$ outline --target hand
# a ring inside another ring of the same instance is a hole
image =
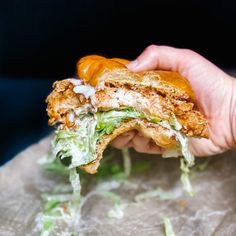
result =
[[[165,46],[158,46],[152,45],[147,47],[141,55],[127,66],[131,70],[135,72],[158,69],[163,70],[169,70],[178,72],[190,81],[192,87],[196,95],[197,103],[201,112],[204,114],[209,123],[209,133],[210,139],[199,138],[190,138],[190,149],[194,155],[199,156],[214,155],[236,147],[236,80],[224,72],[206,59],[195,52],[187,49],[181,49]],[[137,152],[154,153],[161,153],[164,151],[161,148],[156,146],[151,140],[144,137],[136,131],[129,131],[113,140],[112,145],[118,148],[133,147]]]

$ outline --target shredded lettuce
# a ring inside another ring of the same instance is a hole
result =
[[[70,169],[76,167],[86,164],[94,160],[95,156],[96,144],[97,140],[97,136],[95,132],[95,128],[97,123],[96,117],[90,115],[88,116],[81,117],[81,124],[79,129],[75,131],[67,130],[61,130],[56,132],[57,136],[54,145],[54,154],[62,160],[65,158],[70,157],[71,162],[69,166]]]
[[[80,115],[77,119],[79,124],[79,128],[76,131],[62,130],[57,131],[57,136],[53,145],[54,151],[54,156],[60,159],[62,163],[68,165],[69,169],[73,169],[82,165],[86,165],[96,159],[96,144],[103,135],[112,133],[116,128],[120,126],[123,121],[136,118],[143,118],[166,128],[174,135],[179,143],[175,150],[171,150],[171,152],[167,152],[162,156],[166,157],[170,155],[177,156],[181,150],[182,156],[183,154],[185,169],[181,163],[181,167],[182,172],[181,179],[185,190],[192,195],[192,188],[189,180],[188,171],[186,169],[194,165],[194,157],[189,150],[188,145],[188,140],[186,136],[180,132],[181,126],[175,117],[168,120],[162,120],[158,118],[144,115],[143,113],[137,111],[132,108],[125,108],[120,110],[114,110],[103,112],[98,112],[95,114]],[[126,158],[124,159],[126,166],[126,175],[129,175],[130,171],[128,166],[130,159]],[[127,156],[125,150],[122,152]]]
[[[53,145],[54,152],[54,156],[59,158],[63,163],[66,162],[70,169],[72,168],[87,164],[93,161],[96,157],[96,143],[103,135],[112,133],[116,128],[120,126],[123,121],[136,118],[144,118],[155,123],[159,123],[161,120],[155,117],[148,117],[141,113],[131,108],[126,108],[119,110],[113,110],[105,112],[98,112],[94,115],[90,114],[85,115],[81,115],[77,118],[79,126],[78,130],[60,130],[56,131],[56,138]],[[69,161],[67,160],[69,157]]]
[[[190,171],[188,165],[186,164],[184,159],[182,157],[180,160],[180,168],[182,172],[181,175],[181,179],[183,186],[184,190],[191,196],[194,196],[194,192],[189,178],[189,173]]]
[[[120,219],[124,216],[124,210],[127,206],[127,204],[121,202],[121,197],[117,194],[113,192],[109,191],[106,191],[102,192],[102,194],[110,199],[114,205],[111,208],[108,212],[107,215],[109,218],[113,218]]]
[[[57,159],[53,160],[50,157],[46,160],[44,157],[40,162],[40,163],[44,169],[65,175],[69,177],[70,183],[57,185],[52,192],[40,194],[43,201],[43,206],[42,210],[38,215],[36,219],[37,225],[35,230],[40,232],[40,236],[51,236],[55,235],[68,236],[74,236],[78,234],[74,232],[80,215],[79,210],[79,206],[81,201],[81,197],[80,193],[81,187],[79,175],[77,172],[76,168],[70,169],[60,163]]]
[[[192,180],[193,179],[197,176],[197,174],[200,172],[204,171],[208,166],[211,160],[212,160],[211,157],[206,158],[202,159],[201,158],[201,162],[199,162],[196,164],[195,165],[192,169],[191,167],[191,172],[189,173]]]
[[[80,115],[77,119],[79,126],[78,130],[60,130],[56,131],[56,137],[52,145],[52,153],[47,160],[41,163],[47,170],[55,170],[69,176],[70,183],[72,187],[71,192],[59,192],[43,195],[44,205],[41,215],[41,236],[54,235],[61,222],[65,222],[68,227],[72,227],[78,214],[78,207],[81,201],[81,197],[80,193],[81,189],[80,178],[77,167],[88,164],[96,158],[96,145],[103,135],[111,133],[125,121],[130,119],[141,118],[145,119],[162,126],[168,129],[176,138],[179,143],[177,151],[173,150],[165,155],[176,154],[181,151],[183,156],[180,160],[180,168],[182,172],[181,179],[184,189],[192,196],[193,190],[189,180],[189,169],[194,163],[194,158],[188,148],[188,138],[180,132],[181,126],[175,118],[165,121],[155,117],[149,117],[131,108],[126,108],[121,110],[113,110],[105,112],[98,112],[95,114]],[[104,178],[108,173],[115,177],[125,179],[131,174],[131,159],[127,148],[122,150],[123,158],[124,172],[118,165],[108,166],[104,165],[106,172],[98,172],[97,177],[101,173]],[[126,204],[121,203],[120,197],[110,192],[106,194],[112,201],[114,205],[108,212],[108,216],[114,218],[119,219],[123,217]],[[158,197],[161,199],[173,199],[180,193],[167,192],[159,188],[156,190],[140,194],[136,196],[135,200],[139,201],[149,197]],[[166,231],[166,236],[174,235],[173,229],[168,218],[164,220]],[[70,229],[66,229],[69,234],[61,234],[70,236],[75,235]],[[145,169],[150,168],[146,164]]]
[[[162,200],[170,200],[175,199],[181,196],[182,193],[181,190],[177,189],[175,189],[168,191],[161,189],[163,188],[158,187],[157,189],[140,193],[135,196],[135,201],[138,202],[148,199],[153,198],[157,198],[157,197],[161,199]]]
[[[113,110],[106,112],[100,112],[96,113],[97,119],[96,131],[101,135],[98,136],[102,136],[104,134],[109,134],[113,132],[116,127],[120,126],[120,125],[124,120],[128,120],[128,119],[141,117],[141,114],[133,109],[125,109],[121,110]]]
[[[122,149],[123,160],[124,166],[124,173],[126,177],[129,177],[131,173],[131,165],[132,165],[131,161],[131,157],[129,151],[129,149],[127,148],[123,148],[125,149]]]
[[[180,143],[180,148],[183,156],[186,162],[188,167],[190,167],[194,165],[194,157],[190,151],[189,148],[188,144],[188,140],[186,136],[179,131],[181,126],[177,120],[177,119],[172,118],[170,124],[169,122],[165,120],[166,121],[161,121],[160,124],[161,125],[166,128],[172,131],[176,138]]]
[[[125,209],[127,205],[125,204],[115,204],[114,207],[111,208],[108,212],[108,217],[110,218],[114,218],[119,219],[123,218],[124,214],[124,209]]]
[[[118,111],[98,112],[94,115],[89,114],[85,116],[77,117],[80,121],[80,126],[77,130],[73,131],[69,130],[60,130],[56,132],[56,138],[53,145],[54,155],[62,160],[70,157],[71,161],[69,164],[69,168],[79,167],[79,166],[87,164],[93,161],[96,157],[96,144],[99,139],[105,134],[109,134],[113,132],[124,120],[141,117],[140,113],[131,109],[124,109]]]
[[[194,165],[194,157],[190,151],[189,149],[188,140],[186,136],[179,131],[181,129],[181,125],[179,123],[176,119],[172,118],[171,121],[172,122],[162,121],[161,123],[163,126],[171,130],[175,135],[180,144],[180,148],[183,156],[180,160],[181,178],[180,178],[184,189],[190,196],[194,196],[194,192],[189,178],[189,172],[191,171],[188,169]]]
[[[76,168],[74,168],[70,170],[70,174],[69,179],[73,189],[73,193],[74,193],[76,200],[77,198],[77,201],[80,196],[81,188],[80,179],[79,172],[78,174]]]
[[[190,151],[189,148],[188,141],[187,137],[179,132],[175,132],[175,134],[177,138],[177,139],[180,143],[181,144],[181,148],[182,154],[186,162],[188,167],[190,167],[194,165],[194,157]]]
[[[175,235],[170,219],[168,217],[164,217],[163,220],[164,221],[165,233],[166,236],[175,236]]]
[[[43,200],[43,210],[38,215],[36,220],[38,223],[37,227],[37,231],[40,231],[40,236],[49,236],[58,235],[69,236],[76,235],[74,231],[74,227],[76,226],[78,215],[78,200],[75,200],[73,193],[69,192],[65,193],[63,192],[50,193],[46,194],[46,193],[42,194],[41,196]]]

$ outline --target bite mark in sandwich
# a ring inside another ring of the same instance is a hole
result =
[[[176,155],[174,154],[181,152],[185,159],[185,164],[189,167],[194,164],[194,159],[188,148],[188,141],[187,137],[201,137],[208,138],[208,134],[207,123],[204,117],[198,110],[195,101],[194,94],[188,81],[176,72],[154,70],[137,73],[131,72],[126,68],[127,60],[115,58],[109,59],[95,55],[91,55],[81,58],[77,65],[77,71],[78,79],[68,79],[60,81],[56,81],[53,86],[54,89],[48,97],[47,100],[48,105],[47,109],[50,125],[57,125],[56,138],[53,145],[54,149],[54,155],[62,160],[69,159],[69,168],[75,168],[79,167],[90,173],[96,173],[104,150],[109,143],[115,138],[124,132],[135,129],[141,132],[145,136],[150,138],[159,146],[167,150],[166,154]]]

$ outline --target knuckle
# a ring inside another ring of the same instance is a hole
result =
[[[156,51],[158,50],[158,46],[153,44],[149,45],[145,50],[148,54],[152,54]]]
[[[194,51],[190,49],[181,49],[184,54],[189,57],[196,57],[198,54]]]

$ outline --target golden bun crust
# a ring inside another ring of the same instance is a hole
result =
[[[90,55],[82,58],[78,61],[77,66],[77,73],[80,79],[82,79],[84,82],[89,84],[93,86],[96,86],[98,82],[99,77],[103,74],[115,68],[126,68],[125,66],[128,62],[127,60],[123,59],[115,58],[111,59],[107,59],[104,57],[96,55]]]
[[[101,83],[109,84],[124,85],[151,87],[164,94],[172,94],[177,97],[180,97],[187,100],[194,100],[194,94],[189,82],[186,78],[182,77],[179,73],[170,71],[164,71],[156,70],[140,72],[136,73],[129,71],[126,67],[129,61],[124,59],[115,58],[111,59],[95,55],[90,55],[80,59],[77,64],[77,74],[84,82],[93,86],[97,86]]]
[[[102,159],[103,155],[102,155],[108,144],[114,139],[121,134],[130,130],[137,130],[142,133],[145,137],[150,138],[159,146],[166,149],[170,149],[175,148],[177,144],[176,140],[171,132],[165,128],[159,125],[155,124],[152,123],[142,119],[133,119],[122,124],[111,133],[113,134],[106,135],[97,143],[96,150],[96,159],[92,162],[86,165],[79,167],[82,169],[91,174],[92,174],[96,173],[98,168],[100,164],[100,160]]]

